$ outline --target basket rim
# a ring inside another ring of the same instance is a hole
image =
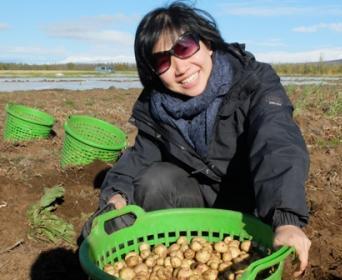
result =
[[[97,148],[111,151],[115,151],[120,150],[125,148],[127,144],[127,137],[124,131],[118,127],[106,121],[93,117],[85,115],[70,115],[64,125],[64,127],[66,134],[83,143],[90,146]],[[92,141],[79,136],[79,134],[72,130],[68,125],[68,121],[69,121],[73,118],[80,118],[92,120],[113,128],[117,131],[119,132],[119,137],[122,138],[123,142],[122,144],[104,145],[99,144]]]
[[[49,127],[53,126],[55,122],[55,118],[51,115],[43,111],[36,108],[30,107],[25,105],[13,103],[8,103],[5,108],[6,112],[11,115],[17,118],[25,121],[31,123]],[[25,110],[30,111],[36,114],[42,115],[45,119],[44,118],[44,123],[32,120],[29,120],[21,116],[19,116],[14,112],[12,111],[13,107],[16,107],[20,109],[20,108]]]

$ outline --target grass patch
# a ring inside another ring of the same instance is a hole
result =
[[[337,136],[331,139],[326,139],[320,138],[315,141],[315,144],[320,148],[328,148],[330,149],[335,148],[340,145],[342,144],[342,138]]]
[[[314,85],[296,86],[292,85],[286,87],[288,94],[294,105],[294,115],[299,115],[306,111],[318,110],[326,116],[329,117],[339,117],[342,113],[342,90],[340,85]]]

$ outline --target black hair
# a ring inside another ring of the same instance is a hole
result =
[[[179,32],[190,32],[198,34],[201,40],[205,43],[209,45],[212,50],[225,49],[226,45],[217,27],[217,25],[213,17],[207,12],[179,1],[176,1],[167,6],[154,9],[145,15],[139,24],[136,30],[134,48],[137,67],[140,80],[144,87],[152,87],[157,88],[161,86],[161,82],[158,76],[153,71],[151,66],[152,56],[152,51],[155,44],[162,35],[180,35]]]

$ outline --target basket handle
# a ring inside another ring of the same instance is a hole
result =
[[[108,235],[108,234],[105,230],[105,223],[108,221],[118,217],[121,216],[132,213],[136,218],[134,222],[135,223],[138,218],[139,218],[146,214],[146,212],[140,207],[136,205],[128,205],[122,208],[109,211],[102,214],[95,218],[93,222],[92,229],[93,230],[97,231],[99,233],[104,234],[104,233]]]
[[[252,263],[243,274],[241,280],[250,280],[255,279],[258,273],[279,263],[287,258],[290,254],[295,252],[295,249],[292,247],[284,246],[269,256],[266,257],[258,260]]]

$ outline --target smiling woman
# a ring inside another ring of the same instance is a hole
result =
[[[274,228],[274,246],[294,246],[301,262],[296,275],[303,273],[308,263],[308,254],[311,243],[301,228],[307,224],[308,218],[304,185],[308,172],[308,155],[302,135],[292,117],[293,107],[277,75],[270,65],[256,61],[253,55],[245,50],[243,45],[226,43],[223,39],[212,16],[204,11],[179,2],[174,2],[168,6],[155,9],[145,15],[137,28],[135,39],[135,54],[139,77],[144,88],[134,107],[131,119],[138,129],[134,146],[127,150],[107,174],[101,189],[99,210],[86,224],[83,234],[87,237],[93,218],[113,207],[118,209],[130,204],[137,204],[147,211],[168,208],[179,208],[204,207],[229,209],[252,214]],[[118,229],[113,223],[113,228]]]

